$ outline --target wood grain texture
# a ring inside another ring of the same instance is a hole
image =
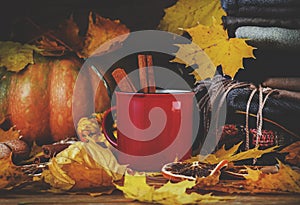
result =
[[[93,197],[87,194],[80,194],[76,195],[72,194],[63,194],[41,193],[15,193],[11,192],[7,193],[0,193],[0,204],[10,205],[11,204],[19,204],[34,205],[41,204],[39,205],[50,204],[62,205],[71,204],[79,204],[83,205],[102,204],[121,204],[130,205],[147,204],[151,203],[142,203],[128,199],[124,198],[123,194],[116,190],[113,194],[109,195],[104,195],[96,197]],[[268,205],[279,205],[283,204],[294,205],[298,205],[300,202],[300,195],[233,195],[237,198],[231,201],[227,201],[226,204],[238,205],[242,204],[253,205],[261,204]],[[218,204],[219,205],[223,202],[216,202],[214,203],[210,203],[210,205]]]

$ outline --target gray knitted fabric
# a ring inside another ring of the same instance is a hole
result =
[[[300,49],[300,29],[289,29],[274,27],[267,27],[247,26],[243,26],[238,28],[237,29],[235,33],[235,34],[237,38],[245,38],[249,39],[249,44],[258,47],[280,48],[281,49]]]
[[[300,1],[298,0],[221,0],[221,3],[222,7],[225,11],[227,10],[236,8],[242,6],[293,6],[300,5]]]
[[[270,18],[287,19],[285,18],[291,19],[296,18],[300,18],[300,6],[242,6],[235,8],[231,9],[227,9],[226,12],[228,16],[241,17],[248,17],[255,18],[259,17],[264,18]]]

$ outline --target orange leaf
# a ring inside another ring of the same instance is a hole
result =
[[[300,164],[300,141],[298,141],[288,146],[281,150],[281,153],[287,153],[289,154],[285,157],[285,161],[294,165],[295,165],[299,166]]]
[[[58,25],[57,29],[48,32],[43,35],[36,43],[40,49],[42,49],[39,53],[46,56],[59,56],[63,55],[67,52],[75,53],[81,58],[87,58],[94,54],[97,49],[102,45],[108,41],[118,36],[129,33],[129,29],[125,25],[121,24],[119,20],[111,20],[107,18],[102,17],[95,13],[95,18],[93,18],[94,14],[90,13],[89,18],[88,30],[86,32],[80,31],[79,27],[72,17],[63,21],[62,23]],[[127,36],[123,36],[114,43],[114,47],[115,46],[124,41]],[[112,49],[110,45],[107,47],[102,47],[101,52],[105,52]],[[85,34],[81,37],[80,32]]]
[[[56,33],[60,39],[61,40],[67,45],[71,47],[74,51],[76,51],[82,48],[83,44],[83,37],[79,36],[79,32],[80,30],[78,26],[74,21],[72,15],[71,18],[64,21],[58,26],[58,31],[57,29]]]
[[[101,48],[101,50],[97,50],[98,48],[106,42],[115,38],[121,35],[130,33],[129,32],[129,30],[125,25],[121,24],[119,20],[115,20],[113,21],[109,19],[105,18],[102,17],[96,14],[95,20],[94,21],[92,13],[90,13],[89,18],[89,25],[87,33],[85,37],[83,48],[77,53],[79,57],[85,58],[89,57],[96,52],[98,53],[102,53],[106,51],[111,49],[111,45],[107,45],[110,47]],[[117,43],[121,43],[124,39],[125,38],[120,38]]]
[[[64,171],[73,179],[75,179],[75,184],[72,188],[72,190],[77,190],[94,188],[105,187],[113,187],[112,178],[112,177],[108,175],[104,169],[86,167],[80,163],[74,162],[73,163],[67,164],[63,166]]]
[[[265,192],[263,193],[271,192],[269,193],[276,192],[287,192],[300,193],[300,173],[287,165],[280,163],[280,165],[279,172],[275,174],[267,174],[263,173],[259,170],[252,170],[248,168],[248,176],[246,176],[247,180],[246,183],[245,188],[254,193]]]
[[[10,140],[19,139],[20,135],[20,131],[19,130],[15,130],[15,127],[11,127],[8,131],[3,131],[5,130],[0,129],[0,142],[5,142]]]
[[[102,188],[113,187],[112,180],[121,180],[126,169],[126,166],[119,165],[116,159],[112,153],[108,148],[104,148],[97,144],[90,138],[88,138],[89,142],[86,143],[82,142],[77,142],[71,145],[51,159],[50,163],[48,165],[48,169],[44,170],[42,174],[45,182],[51,185],[51,187],[60,190],[77,190],[91,188]]]
[[[65,55],[66,47],[61,45],[56,41],[51,39],[44,36],[42,36],[42,38],[38,41],[37,42],[37,46],[42,49],[44,49],[39,53],[42,54],[44,56],[62,56],[64,53]]]

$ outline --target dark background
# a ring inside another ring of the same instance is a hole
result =
[[[70,17],[72,14],[77,23],[84,29],[87,25],[88,15],[90,11],[96,12],[100,15],[112,19],[118,19],[132,31],[150,29],[156,29],[160,21],[164,14],[164,8],[168,7],[174,4],[177,0],[46,0],[48,1],[40,0],[31,0],[23,1],[11,0],[1,5],[1,16],[0,20],[1,26],[1,40],[13,39],[16,38],[11,31],[20,30],[21,27],[25,33],[30,32],[29,30],[30,26],[24,28],[24,25],[28,24],[28,18],[43,28],[50,28],[56,25],[61,20]],[[23,40],[19,35],[17,40]]]
[[[112,19],[118,19],[132,31],[151,29],[156,29],[161,19],[164,15],[164,9],[176,3],[176,0],[49,0],[45,1],[41,0],[31,0],[23,1],[12,0],[1,3],[0,12],[0,41],[9,40],[27,43],[32,40],[32,33],[36,33],[36,26],[43,30],[49,29],[58,25],[61,20],[68,18],[73,15],[75,21],[79,24],[82,32],[87,28],[88,15],[90,11],[96,12],[100,15]],[[255,52],[256,59],[244,59],[244,65],[245,69],[240,70],[236,75],[236,79],[249,82],[259,83],[268,77],[283,77],[281,76],[291,77],[300,76],[299,62],[300,52],[296,50],[279,50],[271,48],[258,48]]]

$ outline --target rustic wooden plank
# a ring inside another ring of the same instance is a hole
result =
[[[59,205],[74,204],[90,205],[95,204],[124,204],[129,205],[150,204],[148,203],[142,203],[127,199],[124,198],[122,193],[116,190],[113,194],[109,195],[104,195],[96,197],[93,197],[87,194],[65,194],[43,193],[37,193],[19,194],[7,192],[6,194],[1,193],[0,198],[0,204],[9,204],[7,205],[14,204],[32,205],[39,204],[43,205],[46,204],[55,204]],[[257,204],[272,205],[279,205],[283,204],[296,205],[300,204],[300,194],[282,195],[268,195],[262,194],[260,195],[233,195],[237,198],[231,201],[227,201],[226,204],[238,205],[243,204],[252,205]],[[222,204],[217,202],[215,203],[210,203],[210,205],[217,204]]]

